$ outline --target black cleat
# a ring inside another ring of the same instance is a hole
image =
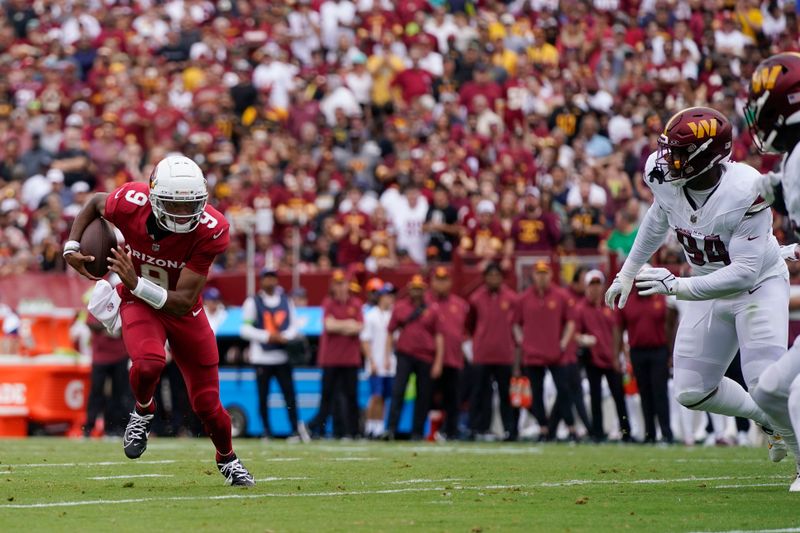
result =
[[[123,444],[125,455],[131,459],[138,459],[145,451],[147,446],[147,442],[154,415],[155,414],[144,415],[140,415],[135,410],[130,414],[130,418],[123,436]]]
[[[234,454],[228,462],[217,462],[217,466],[219,470],[226,479],[226,485],[245,487],[252,487],[256,484],[253,477],[237,457]]]

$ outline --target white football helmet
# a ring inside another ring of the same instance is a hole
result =
[[[206,205],[208,196],[206,180],[200,167],[192,160],[182,155],[169,155],[163,159],[155,166],[150,178],[150,202],[158,224],[165,230],[176,233],[188,233],[194,230],[200,221]]]

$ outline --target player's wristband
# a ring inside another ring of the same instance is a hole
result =
[[[62,255],[65,257],[71,254],[76,253],[80,251],[80,242],[73,240],[69,240],[64,244],[63,253]]]
[[[168,295],[167,290],[153,282],[140,276],[136,287],[132,292],[133,295],[141,299],[155,309],[160,309],[165,305]]]

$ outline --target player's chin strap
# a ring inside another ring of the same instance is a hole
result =
[[[133,289],[132,294],[142,300],[155,309],[161,309],[165,304],[167,300],[168,294],[167,290],[153,282],[143,277],[139,277],[137,285],[135,289]]]

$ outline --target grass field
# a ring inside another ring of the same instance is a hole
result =
[[[714,531],[800,528],[800,495],[787,492],[794,471],[791,459],[777,465],[768,462],[764,449],[655,447],[611,445],[453,444],[349,442],[317,442],[307,445],[237,441],[237,452],[259,481],[255,489],[227,488],[213,463],[210,443],[204,439],[153,439],[146,454],[138,461],[126,460],[119,442],[34,439],[0,441],[0,531],[301,531],[450,531],[473,532],[508,531]]]

